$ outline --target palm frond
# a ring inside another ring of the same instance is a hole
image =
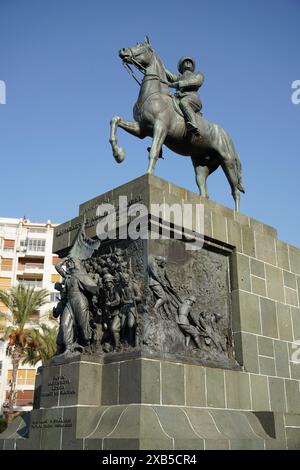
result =
[[[0,301],[8,308],[12,315],[12,320],[14,324],[19,324],[22,329],[26,323],[34,312],[47,303],[49,299],[49,292],[45,289],[37,290],[33,287],[26,287],[22,285],[12,287],[9,291],[0,291]]]
[[[25,349],[25,355],[22,364],[30,363],[28,364],[34,365],[40,361],[44,364],[55,354],[56,348],[56,341],[58,330],[58,326],[56,325],[52,327],[45,324],[41,324],[39,329],[32,329],[28,332],[27,337],[27,345]]]

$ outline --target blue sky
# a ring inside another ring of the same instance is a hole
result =
[[[300,221],[299,212],[300,158],[299,147],[300,105],[293,105],[291,99],[293,80],[300,80],[299,52],[300,36],[300,0],[191,0],[187,2],[172,0],[145,2],[134,0],[110,2],[99,0],[0,0],[0,80],[5,80],[7,92],[6,105],[0,105],[0,138],[1,172],[0,215],[7,217],[26,217],[34,221],[50,220],[60,223],[76,215],[80,203],[143,174],[146,170],[148,138],[141,141],[119,130],[119,139],[128,156],[122,166],[115,163],[108,143],[110,118],[115,114],[132,120],[132,109],[138,93],[138,86],[125,71],[118,56],[118,49],[133,45],[147,34],[168,68],[175,71],[178,58],[186,54],[194,56],[199,70],[205,74],[205,83],[200,90],[205,118],[221,125],[231,136],[241,157],[246,193],[241,200],[241,212],[277,228],[280,239],[299,246]],[[165,159],[157,164],[155,174],[197,192],[190,159],[177,156],[165,148]],[[210,199],[233,208],[229,187],[222,170],[218,170],[208,180]]]

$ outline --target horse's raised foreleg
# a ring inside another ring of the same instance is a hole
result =
[[[146,136],[141,130],[139,123],[134,121],[127,121],[118,116],[116,116],[111,119],[110,126],[111,126],[110,131],[110,138],[109,140],[111,144],[113,152],[114,157],[119,164],[125,159],[125,152],[123,148],[119,147],[117,139],[117,128],[120,127],[132,135],[133,135],[142,139]]]
[[[164,124],[160,122],[156,122],[154,126],[153,134],[153,138],[151,148],[149,154],[149,161],[147,171],[148,174],[152,174],[154,171],[156,163],[158,159],[164,142],[167,134],[167,130]]]

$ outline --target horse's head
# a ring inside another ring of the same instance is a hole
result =
[[[124,48],[119,51],[119,55],[123,62],[132,64],[136,66],[140,66],[145,69],[150,65],[153,55],[153,50],[150,43],[148,36],[146,36],[144,43],[139,43],[135,46],[130,48]]]

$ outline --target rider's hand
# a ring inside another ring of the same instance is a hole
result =
[[[179,82],[178,81],[174,81],[176,82],[169,83],[169,87],[171,87],[177,89],[179,85]]]

